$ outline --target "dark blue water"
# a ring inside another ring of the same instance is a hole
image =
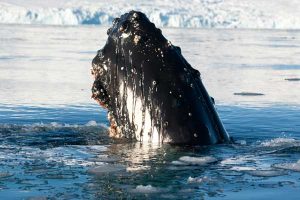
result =
[[[107,137],[108,122],[105,111],[90,99],[90,89],[92,81],[89,70],[92,57],[105,41],[105,29],[97,27],[69,27],[7,26],[1,25],[0,58],[0,199],[283,199],[298,199],[300,192],[300,90],[299,81],[290,81],[286,80],[299,78],[299,47],[291,45],[300,41],[300,32],[247,30],[192,30],[170,29],[164,30],[173,43],[182,46],[183,52],[187,59],[202,72],[203,80],[209,92],[216,100],[218,112],[227,130],[235,140],[235,144],[208,146],[175,146],[163,144],[118,143]],[[248,95],[259,92],[264,95]],[[233,95],[239,93],[244,95]]]

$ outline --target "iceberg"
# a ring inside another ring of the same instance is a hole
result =
[[[150,1],[142,0],[138,1],[134,0],[113,0],[108,3],[103,1],[89,0],[80,1],[78,0],[54,0],[47,2],[43,1],[23,0],[2,0],[0,3],[0,23],[5,24],[35,24],[58,25],[83,25],[88,24],[108,26],[115,17],[131,10],[139,10],[145,13],[153,23],[160,27],[200,28],[233,28],[256,29],[300,29],[300,1],[294,0],[287,1],[283,0],[270,1],[268,0],[254,0],[250,1],[242,0],[192,0],[188,1],[182,0],[167,0],[163,1],[157,0]]]

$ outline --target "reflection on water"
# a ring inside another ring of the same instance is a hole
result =
[[[91,59],[106,40],[105,28],[89,26],[78,27],[16,26],[0,25],[0,183],[0,199],[198,199],[280,199],[284,198],[297,199],[300,194],[300,108],[299,77],[300,31],[242,30],[200,30],[164,29],[163,31],[174,44],[182,47],[183,54],[191,64],[201,71],[202,78],[210,94],[216,99],[217,109],[226,128],[235,140],[235,144],[198,147],[132,143],[121,143],[107,138],[107,113],[90,99],[90,90],[92,79],[89,72]]]

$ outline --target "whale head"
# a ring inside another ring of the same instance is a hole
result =
[[[109,131],[111,136],[117,138],[126,138],[132,140],[154,142],[165,142],[185,144],[213,144],[229,141],[229,137],[222,124],[214,108],[213,102],[204,87],[200,78],[200,73],[191,66],[182,56],[180,48],[171,44],[162,34],[161,30],[155,27],[143,13],[135,11],[131,11],[118,18],[114,19],[112,27],[107,30],[108,39],[103,48],[99,50],[92,62],[92,73],[95,79],[92,89],[92,97],[102,106],[108,110],[108,116],[111,126]]]

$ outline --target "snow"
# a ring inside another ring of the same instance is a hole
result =
[[[167,0],[163,1],[159,0],[149,1],[143,0],[139,1],[135,0],[113,0],[108,3],[106,1],[88,0],[53,0],[49,1],[17,0],[0,0],[0,23],[5,24],[40,24],[63,25],[77,25],[84,24],[109,25],[115,17],[131,10],[138,10],[146,13],[150,20],[160,27],[210,28],[265,28],[269,29],[273,28],[282,29],[300,29],[300,1],[296,0],[278,0],[274,1],[266,0],[192,0],[188,1],[182,0]]]

